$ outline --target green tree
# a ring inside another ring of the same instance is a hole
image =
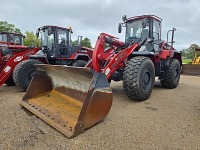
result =
[[[185,50],[185,54],[187,59],[193,59],[194,57],[194,52],[196,48],[199,48],[199,45],[195,44],[191,44],[190,47]]]
[[[27,46],[40,46],[41,42],[40,39],[38,39],[36,35],[35,36],[34,32],[32,32],[26,31],[25,34],[26,38],[24,40],[24,45]]]
[[[71,39],[72,46],[78,45],[77,44],[77,40],[73,41]]]
[[[186,57],[186,49],[182,49],[181,53],[182,57]]]
[[[87,38],[85,38],[81,41],[81,45],[85,47],[92,48],[91,42],[89,38],[85,37]]]
[[[5,32],[9,32],[20,33],[21,35],[21,32],[19,28],[16,28],[14,24],[10,24],[6,21],[0,21],[0,31]]]
[[[91,42],[89,38],[85,37],[81,42],[81,46],[88,47],[88,48],[92,48]],[[72,44],[74,47],[77,43],[77,40],[73,41],[72,40]]]
[[[189,51],[194,52],[195,49],[200,47],[198,46],[200,45],[195,44],[191,44],[189,48],[188,49]]]

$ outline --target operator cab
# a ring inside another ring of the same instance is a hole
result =
[[[3,44],[10,45],[8,44],[15,45],[19,45],[23,46],[24,44],[24,40],[25,36],[21,34],[16,33],[4,32],[0,32],[0,43]]]
[[[9,47],[8,45],[15,45],[24,46],[24,40],[25,36],[21,34],[8,32],[0,32],[0,54],[2,56],[0,57],[5,56],[12,53],[12,51]]]
[[[71,35],[72,31],[71,28],[66,28],[55,26],[44,26],[40,28],[39,27],[36,33],[37,37],[40,37],[41,39],[41,44],[43,52],[46,54],[48,59],[55,59],[63,57],[67,57],[71,56],[72,52],[71,41]]]
[[[156,16],[152,15],[145,15],[143,16],[138,16],[130,18],[127,19],[126,16],[123,16],[123,19],[124,23],[120,23],[119,26],[119,34],[121,31],[121,25],[125,27],[126,27],[125,40],[125,44],[128,45],[131,43],[138,42],[140,42],[148,38],[152,38],[154,42],[150,42],[146,44],[139,49],[139,51],[145,51],[150,52],[159,51],[160,49],[160,44],[162,43],[161,38],[161,23],[162,19]]]

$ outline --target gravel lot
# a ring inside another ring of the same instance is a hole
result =
[[[74,138],[69,139],[59,132],[20,106],[19,102],[25,94],[15,87],[1,86],[0,91],[0,149],[3,150],[10,149],[25,150],[43,150],[50,149],[54,150],[59,149],[79,150],[88,149],[106,149],[120,150],[123,149],[146,149],[150,150],[161,149],[200,149],[200,77],[182,75],[179,86],[175,89],[171,90],[162,88],[157,80],[150,98],[143,102],[135,102],[130,100],[126,95],[123,89],[121,82],[112,82],[111,85],[114,95],[114,100],[111,110],[106,118],[102,122],[88,130],[84,133]]]

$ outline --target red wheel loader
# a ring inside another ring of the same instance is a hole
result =
[[[32,55],[36,53],[36,52],[40,50],[37,48],[33,48],[25,46],[24,45],[23,41],[25,36],[21,34],[6,32],[0,32],[0,86],[4,84],[4,83],[8,85],[9,86],[15,85],[12,74],[13,74],[13,71],[17,64],[21,63],[20,62],[29,58],[29,55]]]
[[[20,104],[32,112],[70,138],[78,135],[99,122],[107,115],[111,107],[113,98],[112,92],[109,83],[110,80],[119,81],[123,80],[123,85],[128,97],[134,100],[142,101],[147,99],[150,95],[154,85],[155,77],[158,76],[163,87],[172,89],[177,87],[180,77],[180,69],[182,64],[180,53],[173,48],[174,29],[167,32],[173,34],[170,42],[161,41],[161,23],[162,19],[153,15],[144,15],[130,18],[123,17],[124,22],[119,24],[119,33],[121,30],[122,26],[126,27],[125,42],[120,41],[115,37],[105,33],[100,34],[98,38],[93,52],[92,59],[88,64],[86,68],[79,68],[63,66],[37,65],[37,70]]]
[[[37,53],[33,55],[30,55],[28,60],[23,61],[18,64],[14,70],[13,75],[14,80],[17,86],[21,88],[25,92],[31,80],[36,69],[35,64],[45,64],[60,65],[77,66],[82,67],[86,65],[87,61],[91,59],[93,50],[89,48],[83,47],[79,44],[72,46],[71,41],[71,35],[72,31],[71,28],[66,28],[55,26],[51,26],[47,25],[49,26],[45,26],[38,28],[37,32],[37,36],[41,38],[41,50]]]

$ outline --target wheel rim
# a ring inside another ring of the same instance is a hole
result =
[[[174,73],[174,81],[176,81],[177,82],[179,77],[179,73],[178,68],[175,68]]]
[[[32,69],[28,72],[28,79],[31,80],[33,78],[35,71],[36,70]]]
[[[151,85],[151,81],[152,79],[151,74],[149,70],[146,70],[144,73],[142,80],[143,89],[146,90],[148,90],[149,89]]]

